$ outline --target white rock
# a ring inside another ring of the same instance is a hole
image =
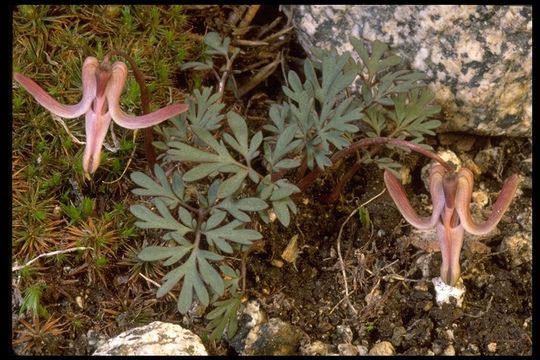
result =
[[[152,323],[141,327],[131,329],[122,333],[115,337],[110,339],[96,350],[93,355],[208,355],[206,350],[199,336],[175,324],[156,321]]]
[[[456,298],[456,307],[461,307],[463,303],[464,298],[465,290],[462,279],[460,278],[457,283],[455,287],[446,284],[440,277],[437,277],[432,279],[434,285],[437,305],[441,306],[445,303],[450,303],[450,298]]]

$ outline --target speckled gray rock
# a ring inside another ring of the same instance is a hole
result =
[[[206,350],[199,337],[190,331],[185,329],[178,325],[156,321],[148,325],[128,330],[109,340],[95,351],[93,355],[208,355]]]
[[[446,121],[438,131],[463,131],[486,135],[531,136],[532,115],[532,6],[436,5],[358,5],[303,6],[285,6],[284,11],[291,15],[300,42],[309,54],[310,47],[334,48],[339,52],[352,50],[348,36],[358,37],[372,41],[378,39],[388,44],[410,63],[412,68],[425,72],[431,78],[427,81],[443,111]]]

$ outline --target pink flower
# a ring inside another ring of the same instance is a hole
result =
[[[517,189],[520,179],[516,173],[506,180],[490,215],[484,223],[478,224],[472,219],[469,207],[471,199],[474,181],[472,172],[466,168],[461,168],[457,173],[449,171],[439,164],[435,164],[431,169],[430,176],[430,192],[433,203],[433,211],[430,217],[420,217],[411,206],[399,180],[387,170],[384,174],[384,181],[391,196],[402,215],[411,225],[421,230],[425,230],[436,227],[442,255],[441,277],[445,283],[454,286],[460,276],[460,267],[459,258],[463,240],[464,230],[474,235],[483,235],[492,231],[496,226],[509,206]]]
[[[60,103],[53,98],[35,82],[31,79],[19,73],[14,74],[15,80],[22,86],[35,98],[38,103],[57,116],[69,119],[76,118],[85,114],[86,145],[83,158],[83,168],[86,174],[95,172],[99,165],[102,145],[110,124],[111,119],[120,126],[129,129],[136,129],[150,127],[188,110],[187,104],[176,104],[170,105],[148,114],[140,116],[131,116],[123,112],[120,106],[120,98],[127,76],[127,67],[122,61],[111,64],[106,60],[101,65],[95,57],[87,57],[82,67],[82,100],[76,105],[65,105]]]

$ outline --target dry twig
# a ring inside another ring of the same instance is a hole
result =
[[[50,256],[54,256],[59,254],[71,252],[81,250],[85,250],[89,249],[94,250],[93,248],[89,247],[75,247],[77,248],[72,248],[64,250],[60,250],[42,254],[31,260],[26,263],[26,264],[18,266],[14,266],[12,269],[12,272],[20,270],[28,266],[36,261],[40,258]]]

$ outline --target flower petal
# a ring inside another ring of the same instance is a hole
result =
[[[98,168],[100,161],[101,149],[111,121],[111,117],[109,113],[99,116],[98,116],[92,111],[86,112],[86,120],[85,124],[86,132],[86,144],[83,157],[83,168],[85,173],[88,174],[94,173]]]
[[[433,228],[439,220],[440,215],[444,206],[444,196],[442,186],[442,172],[445,171],[443,167],[437,168],[433,166],[430,177],[430,192],[432,196],[433,206],[433,211],[431,217],[420,217],[415,211],[410,204],[403,188],[399,180],[393,175],[389,171],[385,170],[384,175],[384,180],[387,188],[398,209],[406,220],[414,227],[423,230]]]
[[[476,223],[472,218],[469,207],[473,190],[474,180],[472,172],[469,169],[463,168],[458,173],[458,186],[456,194],[456,210],[460,216],[461,223],[466,231],[474,235],[484,235],[492,231],[496,226],[511,203],[520,181],[519,175],[515,174],[508,178],[505,182],[489,217],[484,223],[480,224]]]
[[[95,72],[99,63],[95,57],[88,57],[84,63],[82,73],[83,96],[80,102],[75,105],[65,105],[60,103],[53,98],[34,81],[26,76],[19,73],[14,73],[14,79],[34,97],[38,103],[51,112],[61,117],[69,119],[78,117],[88,111],[95,96],[96,92],[96,83]]]
[[[185,104],[176,104],[170,105],[151,113],[140,116],[131,116],[124,113],[120,107],[120,98],[127,76],[127,68],[125,64],[121,62],[115,62],[112,67],[112,76],[109,82],[107,90],[107,98],[111,115],[114,121],[119,125],[125,128],[132,129],[144,128],[152,126],[188,110],[188,106]]]
[[[459,259],[461,250],[463,243],[464,228],[460,225],[453,228],[449,226],[445,227],[442,223],[437,223],[437,234],[441,250],[442,258],[442,262],[440,272],[442,280],[447,284],[453,286],[456,284],[460,276],[460,263]]]

